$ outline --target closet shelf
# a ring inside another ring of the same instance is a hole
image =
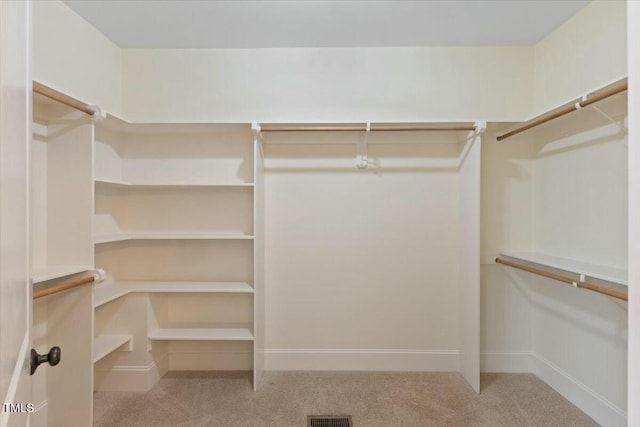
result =
[[[239,282],[215,282],[193,281],[116,281],[110,280],[95,286],[94,291],[94,307],[98,307],[128,294],[137,292],[142,293],[239,293],[250,294],[254,293],[254,289],[249,283]]]
[[[254,187],[254,183],[224,183],[220,182],[216,183],[195,183],[197,182],[189,183],[182,182],[162,183],[158,182],[144,183],[134,183],[125,181],[106,179],[100,179],[96,178],[94,181],[97,186],[99,185],[120,187],[127,188],[156,188],[160,189],[165,188],[233,188],[237,187],[240,188],[250,188]]]
[[[94,268],[92,266],[84,265],[65,265],[61,266],[51,266],[39,268],[35,268],[32,273],[32,283],[38,283],[71,275],[85,272]]]
[[[601,265],[539,253],[535,252],[502,252],[502,256],[526,262],[543,268],[548,267],[579,275],[582,274],[588,277],[605,281],[621,285],[627,286],[627,271],[624,269]]]
[[[134,232],[132,233],[120,233],[100,235],[94,236],[94,244],[99,244],[122,241],[133,240],[252,240],[255,236],[236,233],[196,232]]]
[[[177,340],[196,341],[253,341],[254,337],[250,329],[247,325],[235,325],[229,324],[224,327],[200,327],[196,328],[186,327],[172,327],[160,328],[150,331],[148,337],[150,340],[163,341],[173,341]]]
[[[93,363],[97,362],[119,348],[123,345],[128,344],[131,346],[133,335],[102,335],[94,338],[93,351]]]

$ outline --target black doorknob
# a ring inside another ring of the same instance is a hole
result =
[[[47,354],[39,355],[35,349],[31,349],[31,355],[30,374],[33,375],[40,364],[44,363],[48,363],[52,366],[56,366],[60,362],[61,358],[61,349],[57,346],[53,346]]]

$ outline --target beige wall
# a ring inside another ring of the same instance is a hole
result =
[[[36,0],[33,4],[33,79],[91,104],[99,104],[109,112],[120,114],[122,107],[122,53],[120,48],[81,18],[66,5],[60,1]]]
[[[627,76],[626,45],[626,2],[622,0],[595,0],[560,27],[536,45],[534,49],[535,75],[533,111],[536,115],[581,96],[590,91]]]
[[[331,49],[124,49],[124,115],[135,121],[277,121],[281,122],[364,121],[403,121],[474,120],[479,118],[493,120],[518,120],[530,115],[533,60],[531,47],[512,47],[502,48],[481,47],[477,48],[353,48]]]

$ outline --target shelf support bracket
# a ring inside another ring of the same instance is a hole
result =
[[[595,105],[592,105],[593,109],[606,119],[609,122],[617,127],[621,133],[626,133],[627,131],[626,126],[625,128],[624,124],[619,121],[617,121],[603,111]]]
[[[263,136],[260,124],[257,122],[252,122],[251,127],[254,137],[254,143],[257,144],[260,150],[262,157],[264,158]]]
[[[356,167],[360,169],[364,169],[368,167],[369,163],[368,156],[368,149],[367,142],[368,136],[371,130],[371,122],[366,122],[366,126],[363,141],[357,144]]]
[[[106,117],[107,113],[105,109],[98,105],[89,105],[91,106],[87,106],[95,111],[94,112],[91,116],[91,119],[95,122],[100,122],[106,119]]]

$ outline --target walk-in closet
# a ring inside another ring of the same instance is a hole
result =
[[[634,145],[640,134],[640,3],[633,0],[461,2],[429,1],[146,1],[33,0],[0,3],[0,389],[5,396],[0,425],[41,427],[176,426],[639,426],[640,410],[634,404],[640,394],[640,225],[640,150]]]

